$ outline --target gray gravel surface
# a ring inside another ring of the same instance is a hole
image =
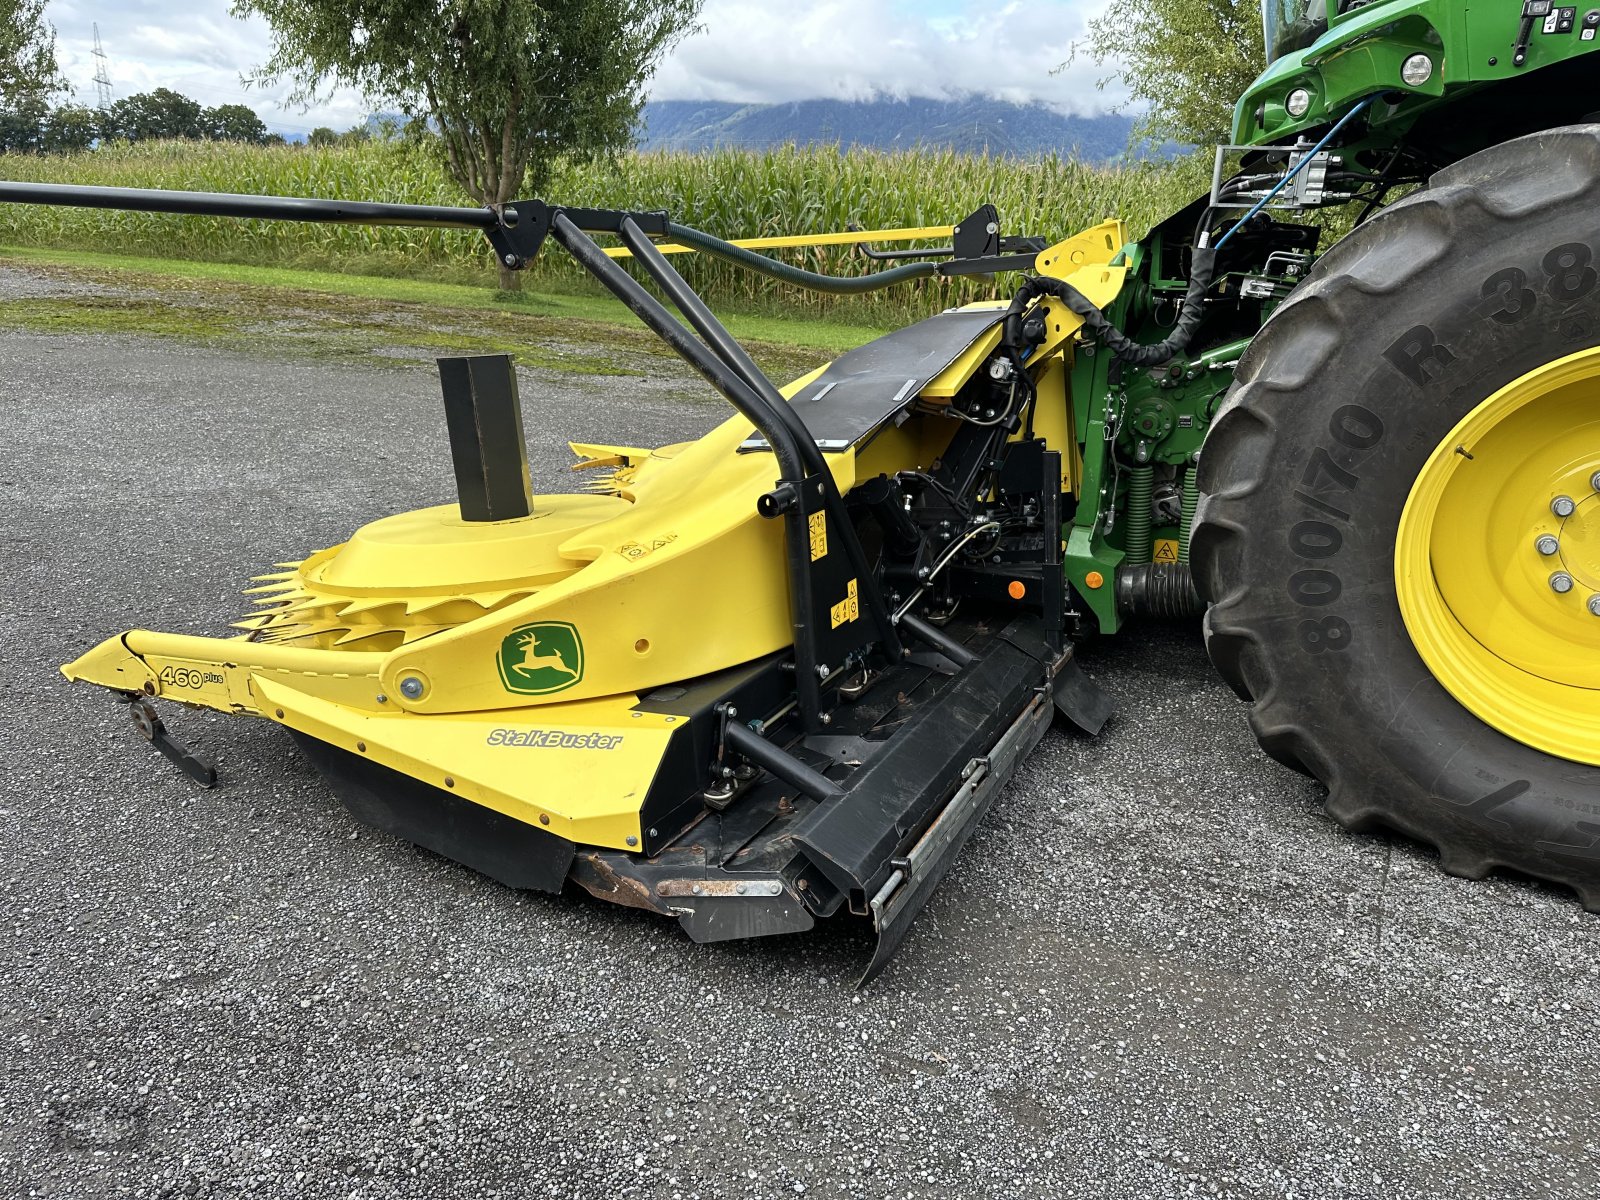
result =
[[[1595,1041],[1600,925],[1564,895],[1528,883],[1454,881],[1411,845],[1343,834],[1320,814],[1318,789],[1262,757],[1193,633],[1155,630],[1089,652],[1086,666],[1117,698],[1120,714],[1095,742],[1053,731],[1007,790],[885,976],[861,995],[851,987],[870,949],[862,929],[837,923],[801,937],[698,948],[666,921],[574,896],[521,895],[353,823],[275,727],[177,712],[172,724],[221,759],[222,786],[201,793],[138,739],[107,695],[64,683],[56,666],[109,633],[136,626],[214,633],[239,611],[238,591],[264,564],[339,540],[360,522],[452,494],[436,380],[426,368],[255,357],[162,341],[0,334],[0,539],[1,753],[11,776],[0,817],[0,1197],[1184,1197],[1591,1197],[1600,1161],[1600,1070]],[[686,381],[524,376],[523,391],[538,483],[564,488],[565,437],[647,443],[692,436],[722,415]]]

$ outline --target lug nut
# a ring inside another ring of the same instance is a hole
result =
[[[1590,613],[1596,617],[1600,617],[1600,594],[1593,594],[1589,599],[1587,603],[1587,607]]]
[[[1591,476],[1590,481],[1591,487],[1596,491],[1600,491],[1600,471],[1597,471]]]
[[[1574,513],[1576,505],[1571,497],[1564,495],[1559,495],[1552,500],[1550,506],[1551,511],[1558,517],[1564,519],[1569,517]]]
[[[1560,543],[1556,537],[1547,534],[1538,537],[1535,544],[1538,553],[1544,556],[1551,556],[1558,552]]]
[[[1556,572],[1550,576],[1549,584],[1553,591],[1559,594],[1566,594],[1574,588],[1574,582],[1573,577],[1565,572]]]

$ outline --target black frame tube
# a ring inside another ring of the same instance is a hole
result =
[[[785,479],[800,480],[806,473],[800,453],[787,426],[770,411],[770,406],[732,368],[685,329],[662,304],[606,254],[596,242],[558,211],[551,222],[551,237],[561,244],[572,256],[729,401],[769,439]]]
[[[725,730],[724,741],[727,747],[819,803],[842,796],[845,789],[785,751],[736,721],[729,721]]]
[[[743,347],[725,328],[706,304],[633,221],[623,220],[619,234],[635,257],[694,328],[704,342],[756,392],[772,411],[773,418],[784,425],[797,447],[797,454],[809,474],[820,474],[826,470],[825,462],[809,431],[776,387],[754,362]]]

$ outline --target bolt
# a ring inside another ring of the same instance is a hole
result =
[[[510,253],[504,255],[502,260],[507,267],[515,267],[518,261],[515,255]]]
[[[1537,538],[1535,545],[1539,554],[1550,557],[1558,552],[1560,543],[1556,537],[1546,534]]]
[[[825,680],[831,676],[831,669],[825,664],[819,664],[815,671],[820,679]]]
[[[736,884],[735,890],[736,894],[743,895],[747,893],[747,885],[743,883]]]
[[[629,835],[625,838],[625,842],[629,847],[637,846],[638,842],[638,838],[633,835]]]
[[[388,697],[382,693],[376,694],[376,702],[380,704],[384,704],[388,702]]]
[[[698,884],[692,885],[692,894],[697,895],[704,895],[704,888]]]
[[[424,691],[424,685],[421,679],[413,676],[408,676],[401,680],[400,689],[403,696],[411,700],[419,699]]]
[[[1590,613],[1595,616],[1600,617],[1600,594],[1593,594],[1589,599],[1587,603],[1587,607]]]
[[[825,726],[831,725],[832,721],[831,713],[822,713],[819,718],[821,724]]]
[[[1571,575],[1564,572],[1556,572],[1550,576],[1549,583],[1552,590],[1559,594],[1565,594],[1571,591],[1574,586],[1574,581]]]
[[[658,830],[655,828],[651,828],[648,832],[648,836],[653,838],[658,836]]]
[[[1564,495],[1559,495],[1551,501],[1550,510],[1558,517],[1564,519],[1572,515],[1576,506],[1571,497]]]
[[[1590,482],[1592,489],[1600,492],[1600,470],[1591,475]]]

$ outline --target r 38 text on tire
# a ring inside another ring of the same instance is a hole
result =
[[[1593,292],[1600,281],[1592,248],[1585,242],[1566,242],[1552,248],[1541,257],[1544,295],[1557,304],[1570,304]],[[1331,489],[1352,494],[1361,482],[1358,473],[1337,463],[1327,446],[1314,447],[1294,496],[1321,515],[1349,523],[1350,511],[1316,494]],[[1436,338],[1431,327],[1419,325],[1407,330],[1384,353],[1384,358],[1418,388],[1456,362],[1456,355]],[[1533,315],[1541,301],[1523,268],[1512,266],[1492,272],[1479,290],[1486,305],[1482,315],[1500,324],[1513,325]],[[1362,406],[1351,404],[1338,408],[1330,418],[1328,434],[1340,447],[1363,454],[1378,445],[1385,428],[1379,415]],[[1298,605],[1311,611],[1337,603],[1344,587],[1339,576],[1324,565],[1297,570],[1287,580],[1288,595]],[[1354,633],[1349,620],[1335,613],[1309,614],[1296,627],[1301,648],[1312,655],[1347,650]],[[1297,557],[1314,562],[1335,556],[1344,543],[1341,528],[1327,520],[1306,519],[1293,524],[1287,535],[1289,548]]]

